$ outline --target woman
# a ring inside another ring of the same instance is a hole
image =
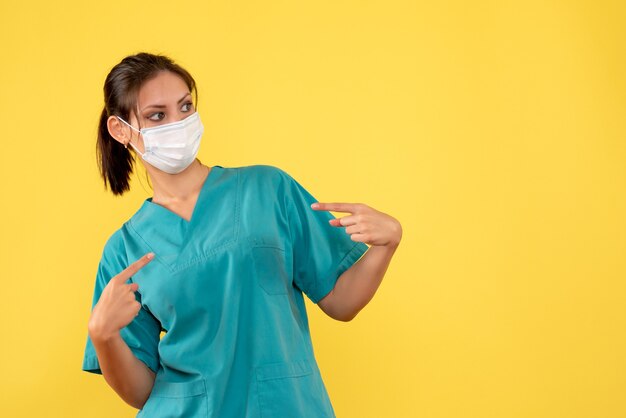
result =
[[[281,169],[267,165],[239,167],[206,166],[196,158],[203,130],[193,99],[197,97],[195,81],[189,73],[165,56],[142,53],[124,58],[107,76],[104,87],[105,106],[100,119],[97,144],[99,166],[106,186],[119,196],[128,190],[136,152],[148,173],[154,193],[106,242],[98,268],[82,369],[101,374],[124,401],[140,410],[137,417],[335,417],[314,356],[302,292],[334,320],[349,321],[371,300],[401,239],[401,226],[395,218],[362,204],[319,204],[298,182]],[[329,210],[353,213],[337,220]]]

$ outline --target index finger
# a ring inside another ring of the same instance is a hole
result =
[[[315,210],[333,211],[342,212],[347,212],[354,213],[358,208],[358,204],[348,203],[324,203],[318,202],[311,205],[311,208]]]
[[[154,253],[151,252],[146,254],[131,264],[121,272],[112,279],[117,281],[121,283],[125,283],[128,279],[136,273],[147,264],[154,258]]]

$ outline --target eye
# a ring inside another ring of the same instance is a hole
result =
[[[148,116],[148,119],[154,121],[159,121],[161,120],[165,117],[165,113],[163,112],[157,112]]]
[[[193,103],[189,101],[190,102],[186,102],[182,105],[181,110],[184,112],[188,112],[192,110],[193,108]]]

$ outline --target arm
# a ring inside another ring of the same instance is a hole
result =
[[[318,305],[326,314],[335,319],[343,321],[351,321],[364,306],[372,299],[382,280],[397,246],[373,246],[365,253],[363,257],[342,274],[329,294],[319,301]]]
[[[155,373],[142,361],[137,358],[121,336],[121,330],[128,325],[140,314],[141,304],[136,299],[135,293],[138,289],[138,283],[126,283],[132,276],[153,259],[153,254],[149,253],[140,258],[111,279],[104,288],[99,296],[98,301],[93,308],[88,325],[88,333],[96,353],[100,369],[106,381],[125,402],[138,409],[142,408],[149,396],[155,380]]]
[[[319,301],[318,305],[326,314],[335,319],[343,321],[351,321],[364,306],[372,299],[382,280],[391,260],[400,242],[402,234],[402,229],[400,224],[395,218],[362,204],[332,203],[319,203],[311,205],[314,210],[327,210],[347,212],[352,212],[352,215],[330,221],[331,225],[337,227],[346,226],[345,232],[351,235],[352,240],[366,243],[372,245],[363,257],[342,274],[329,294]]]
[[[133,354],[118,332],[105,336],[99,335],[95,326],[89,326],[89,333],[96,351],[102,374],[109,385],[128,404],[138,409],[142,408],[149,396],[155,380],[155,373]]]

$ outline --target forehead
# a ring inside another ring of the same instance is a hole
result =
[[[163,71],[144,83],[139,90],[137,98],[139,110],[147,106],[154,105],[164,105],[175,104],[190,90],[182,78],[176,74],[168,71]]]

